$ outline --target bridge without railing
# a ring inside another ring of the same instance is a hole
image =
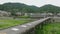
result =
[[[14,27],[3,30],[1,30],[0,33],[2,32],[6,34],[37,34],[37,29],[39,29],[39,27],[42,31],[44,25],[51,23],[52,21],[50,17],[46,17],[48,18],[44,18],[33,22],[27,23],[22,25],[16,26],[13,28]],[[43,32],[39,32],[42,34],[43,34]],[[15,30],[14,31],[14,29],[15,29]]]

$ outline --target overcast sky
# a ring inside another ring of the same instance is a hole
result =
[[[39,7],[45,5],[46,4],[50,4],[58,6],[60,6],[60,0],[0,0],[0,4],[2,4],[8,2],[14,2],[23,3],[29,5],[34,5]]]

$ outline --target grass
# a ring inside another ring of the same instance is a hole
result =
[[[17,16],[20,18],[31,18],[28,16]]]
[[[21,20],[9,19],[8,20],[6,19],[2,20],[4,19],[0,20],[0,29],[8,28],[9,27],[22,24],[29,22],[31,20]]]
[[[37,33],[38,34],[42,34],[40,32],[42,31],[43,34],[60,34],[60,23],[58,22],[54,23],[51,23],[43,26],[43,30],[39,29]]]

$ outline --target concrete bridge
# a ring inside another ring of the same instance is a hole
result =
[[[9,28],[8,29],[0,30],[0,34],[37,34],[35,33],[38,28],[39,28],[43,29],[43,25],[50,23],[52,22],[50,21],[52,21],[50,17],[46,17],[48,18],[45,18],[32,22],[21,25]],[[43,34],[42,32],[41,34]]]

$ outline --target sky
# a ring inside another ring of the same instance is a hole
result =
[[[44,6],[42,5],[50,4],[58,6],[60,6],[60,0],[0,0],[0,4],[7,3],[8,2],[17,3],[15,2],[22,3],[29,5],[33,5],[39,7]]]

